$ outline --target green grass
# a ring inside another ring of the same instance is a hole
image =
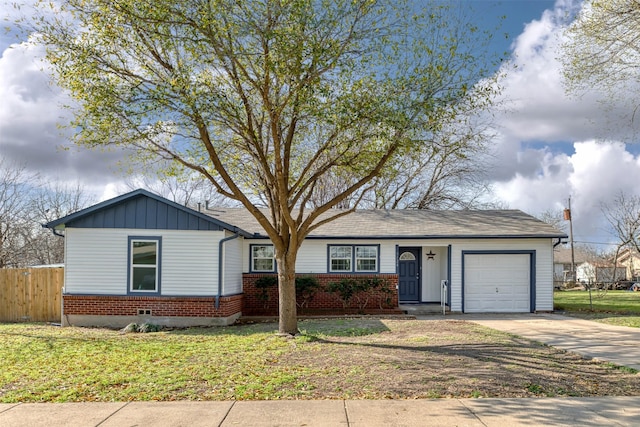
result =
[[[635,314],[640,315],[640,292],[618,291],[608,291],[605,295],[599,296],[596,291],[592,291],[592,301],[593,311],[623,314]],[[554,293],[554,306],[556,310],[577,311],[591,311],[589,296],[589,292],[585,291],[558,291]]]
[[[315,374],[306,366],[283,366],[277,362],[280,357],[296,351],[296,343],[311,342],[333,336],[363,336],[387,330],[381,322],[351,322],[347,319],[332,322],[308,321],[299,323],[304,334],[294,340],[286,340],[276,335],[277,324],[258,324],[216,328],[199,328],[164,331],[146,334],[122,334],[117,331],[93,328],[63,328],[39,324],[0,324],[0,402],[48,401],[53,402],[81,401],[178,400],[215,400],[274,399],[303,397],[309,386],[303,378]]]
[[[564,311],[570,315],[613,325],[633,327],[640,327],[640,292],[618,291],[608,291],[604,294],[600,295],[595,291],[592,292],[590,305],[589,292],[585,291],[556,291],[554,294],[554,308],[558,311]]]
[[[332,337],[347,337],[364,336],[378,333],[388,331],[384,324],[375,319],[370,321],[361,321],[354,323],[350,318],[344,319],[335,319],[330,322],[323,320],[306,320],[300,324],[301,332],[304,336],[317,338]]]
[[[528,397],[553,394],[560,390],[565,394],[580,396],[605,395],[620,391],[640,396],[640,386],[634,374],[462,320],[432,320],[381,319],[365,317],[349,319],[300,320],[299,325],[302,334],[291,339],[278,336],[276,323],[258,323],[216,328],[199,328],[143,333],[122,334],[117,331],[95,328],[64,328],[42,324],[0,324],[0,403],[33,402],[122,401],[323,399],[405,399],[447,397]],[[584,385],[593,383],[599,384],[597,390]]]
[[[274,367],[272,361],[289,348],[290,343],[275,336],[273,326],[257,325],[240,328],[219,328],[169,331],[149,334],[120,334],[116,331],[101,329],[61,328],[42,325],[6,324],[0,326],[0,402],[48,401],[59,402],[69,401],[209,399],[258,399],[267,394],[272,397],[287,397],[276,392],[281,384],[296,382],[295,377],[286,369]]]

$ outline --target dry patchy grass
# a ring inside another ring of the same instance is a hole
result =
[[[300,321],[301,335],[291,340],[276,336],[276,324],[266,323],[219,328],[197,328],[145,334],[123,334],[105,329],[59,328],[43,325],[0,325],[0,402],[53,401],[200,400],[265,399],[344,399],[566,396],[640,395],[640,381],[635,373],[461,320],[408,320],[357,318]]]

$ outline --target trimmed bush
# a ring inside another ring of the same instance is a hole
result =
[[[388,284],[386,280],[375,277],[365,277],[363,278],[345,278],[337,282],[333,282],[329,283],[326,290],[331,293],[337,294],[345,309],[350,307],[352,302],[356,304],[359,310],[363,311],[367,305],[370,298],[375,296],[379,296],[379,305],[381,309],[385,303],[389,305],[391,301],[391,296],[392,290],[388,289]],[[380,293],[384,294],[381,297]]]
[[[255,282],[255,287],[260,291],[257,295],[258,299],[263,302],[263,307],[266,308],[268,307],[268,303],[270,299],[270,289],[271,289],[277,286],[278,280],[276,276],[270,275],[258,278]]]
[[[313,276],[302,276],[300,277],[296,277],[295,281],[296,291],[296,303],[299,308],[304,308],[309,306],[309,304],[313,299],[315,295],[321,288],[320,284],[317,278]]]

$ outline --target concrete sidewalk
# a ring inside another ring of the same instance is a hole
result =
[[[636,426],[640,424],[640,408],[637,397],[608,397],[602,398],[481,399],[395,400],[352,400],[200,402],[164,402],[33,404],[0,404],[0,426],[45,426],[49,427],[76,426],[98,426],[102,427],[143,426],[166,427],[185,426],[249,426],[254,427],[287,426],[326,427],[339,426],[387,427],[394,426],[588,426]]]
[[[635,328],[609,325],[593,321],[579,319],[561,315],[544,313],[544,314],[469,314],[445,317],[471,321],[495,329],[517,335],[590,358],[613,363],[617,365],[630,367],[640,371],[640,328]]]

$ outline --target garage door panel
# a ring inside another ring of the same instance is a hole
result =
[[[465,259],[465,270],[464,275],[465,279],[464,294],[465,300],[464,312],[530,312],[530,254],[466,254]]]

